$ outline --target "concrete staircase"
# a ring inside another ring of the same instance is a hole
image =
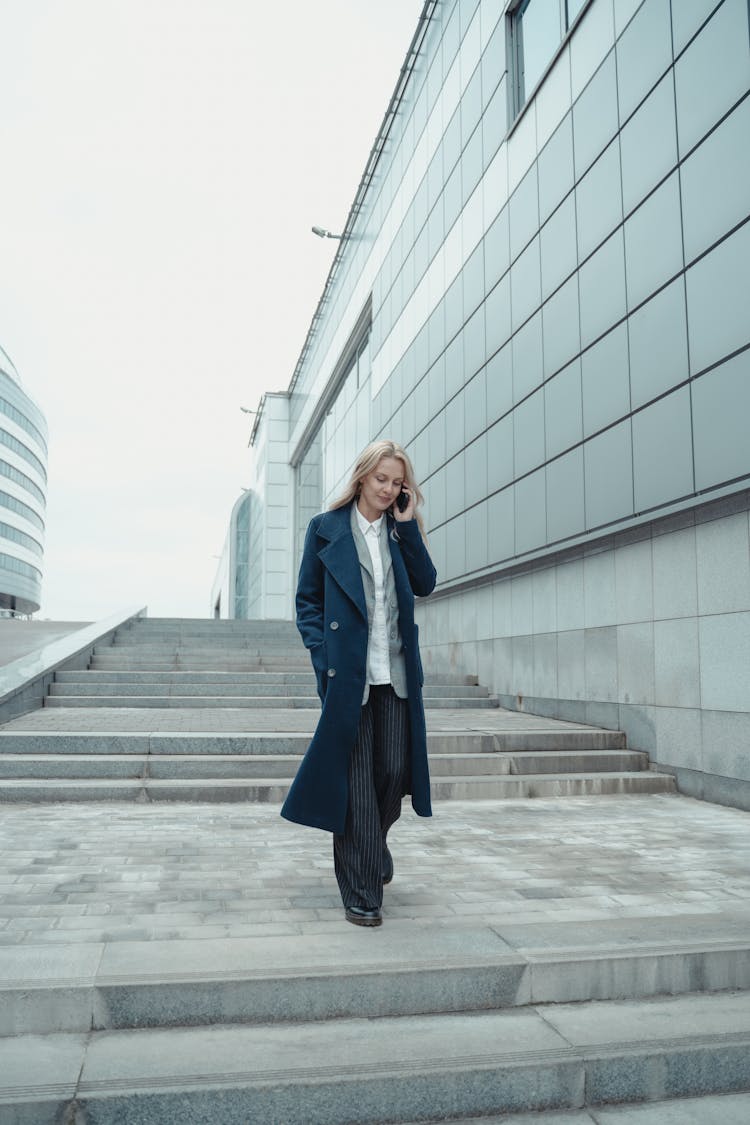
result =
[[[469,676],[430,681],[426,697],[434,793],[445,800],[433,834],[404,825],[383,928],[368,932],[344,923],[320,835],[287,823],[260,802],[280,800],[314,726],[318,708],[306,654],[287,625],[148,621],[121,632],[84,673],[60,673],[45,708],[13,720],[0,731],[0,794],[5,801],[35,802],[3,811],[13,857],[0,874],[0,901],[27,887],[31,904],[9,908],[24,914],[34,940],[14,943],[0,918],[0,1125],[248,1125],[339,1125],[483,1120],[529,1125],[746,1125],[750,1108],[750,902],[742,899],[743,813],[700,806],[672,794],[673,781],[649,770],[646,756],[626,750],[622,734],[503,711]],[[257,913],[252,936],[216,937],[234,889]],[[665,882],[671,859],[686,852],[706,876],[700,886]],[[718,839],[734,865],[724,892],[715,891],[715,856],[702,842]],[[500,867],[519,897],[500,903],[488,899],[488,880]],[[153,919],[147,935],[137,940],[119,931],[114,915]],[[584,801],[465,802],[460,797],[570,796]],[[190,899],[198,899],[203,929],[180,930]],[[205,802],[254,801],[242,811]],[[579,907],[573,895],[581,882],[592,886]],[[628,795],[611,803],[587,799],[608,793]],[[190,804],[134,804],[178,799]]]
[[[750,1089],[750,939],[721,919],[691,921],[679,936],[654,925],[599,926],[590,925],[575,945],[563,930],[551,949],[545,927],[469,928],[386,927],[376,936],[355,931],[272,940],[135,943],[9,950],[0,997],[0,1093],[0,1121],[38,1125],[63,1121],[85,1125],[156,1125],[197,1123],[307,1125],[431,1121],[525,1112],[587,1110],[574,1121],[609,1121],[601,1112],[606,1105],[702,1097],[680,1116],[680,1101],[665,1104],[651,1122],[723,1124],[748,1121],[749,1095],[725,1105],[706,1096]],[[557,1115],[528,1121],[567,1122]],[[632,1120],[621,1106],[618,1125]],[[645,1120],[633,1109],[632,1125]]]
[[[96,649],[88,670],[58,672],[43,710],[15,719],[0,729],[0,801],[121,800],[282,801],[315,727],[319,706],[309,660],[292,622],[240,622],[143,618],[117,632],[112,644]],[[673,792],[674,778],[650,770],[647,755],[627,749],[624,734],[501,711],[496,698],[471,675],[443,675],[428,678],[424,688],[434,799],[450,799]]]

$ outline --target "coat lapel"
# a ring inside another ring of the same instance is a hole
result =
[[[350,513],[348,507],[327,512],[318,527],[318,535],[329,540],[318,553],[318,557],[336,582],[357,608],[366,621],[367,611],[358,555],[350,525]]]

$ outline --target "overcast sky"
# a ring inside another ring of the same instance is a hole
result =
[[[48,517],[41,618],[96,620],[133,605],[148,605],[150,615],[205,616],[231,509],[248,477],[250,419],[239,406],[255,408],[262,391],[286,389],[337,245],[311,235],[311,224],[341,230],[423,6],[416,0],[0,0],[0,339],[27,389],[46,414],[50,430]]]

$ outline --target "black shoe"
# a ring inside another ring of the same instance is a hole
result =
[[[393,859],[387,845],[383,844],[383,848],[381,865],[382,869],[382,881],[385,886],[393,880],[394,870]]]
[[[365,909],[357,907],[347,907],[345,911],[346,920],[356,925],[371,927],[380,926],[382,923],[382,916],[380,910],[376,908],[372,909]]]

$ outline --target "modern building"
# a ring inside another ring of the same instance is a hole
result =
[[[440,576],[437,591],[418,608],[423,656],[428,667],[476,670],[509,707],[625,730],[631,744],[676,773],[682,791],[750,808],[750,314],[750,42],[747,0],[523,0],[427,0],[358,191],[287,393],[265,397],[253,431],[255,474],[247,616],[292,617],[295,576],[306,522],[339,491],[359,449],[374,437],[391,437],[407,446],[423,486],[430,547]]]
[[[27,615],[39,610],[41,593],[47,484],[47,426],[43,413],[23,388],[14,366],[7,354],[0,347],[0,615]]]
[[[250,533],[254,501],[257,506],[257,495],[246,489],[232,508],[225,545],[218,565],[211,596],[212,616],[216,618],[233,619],[248,619],[248,587],[251,563],[250,547],[251,543]],[[255,551],[259,549],[260,543],[254,543]]]

